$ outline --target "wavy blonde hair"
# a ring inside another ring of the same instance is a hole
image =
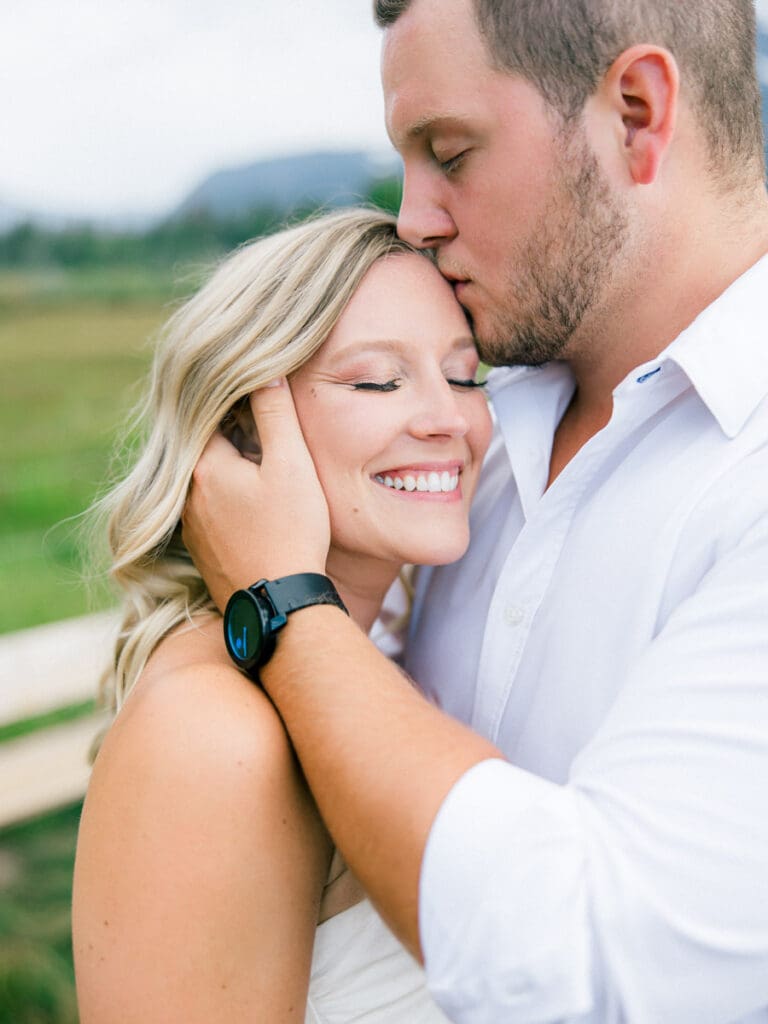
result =
[[[120,707],[160,639],[202,609],[214,609],[213,602],[182,541],[180,519],[194,467],[211,435],[222,426],[231,436],[238,430],[239,414],[249,393],[275,378],[292,374],[322,346],[368,269],[382,257],[417,251],[397,238],[395,218],[370,209],[351,209],[319,217],[248,244],[224,260],[204,286],[171,317],[162,332],[139,420],[144,443],[130,473],[95,506],[99,521],[105,522],[111,565],[109,575],[122,594],[122,619],[112,659],[102,681],[102,696],[114,711]]]

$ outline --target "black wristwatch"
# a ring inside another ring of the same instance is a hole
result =
[[[228,652],[236,664],[253,678],[258,680],[258,669],[267,662],[274,652],[277,633],[287,624],[287,615],[299,609],[318,604],[332,604],[348,613],[332,581],[326,576],[315,573],[300,573],[271,581],[261,580],[246,589],[236,591],[229,600],[224,613],[224,636]]]

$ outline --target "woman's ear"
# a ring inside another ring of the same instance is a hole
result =
[[[674,56],[666,49],[650,45],[636,45],[623,52],[610,67],[603,82],[611,109],[621,118],[623,129],[624,160],[635,184],[652,184],[656,179],[662,162],[674,135],[678,109],[679,87],[679,71]]]

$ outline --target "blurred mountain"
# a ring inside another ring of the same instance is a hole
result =
[[[5,232],[11,229],[28,218],[26,213],[6,203],[0,201],[0,233]]]
[[[325,151],[265,160],[234,168],[224,169],[209,176],[183,200],[172,216],[178,219],[198,212],[217,218],[235,218],[259,207],[285,211],[310,206],[338,206],[357,201],[365,196],[372,182],[385,178],[400,177],[400,160],[394,155],[379,158],[363,151]]]

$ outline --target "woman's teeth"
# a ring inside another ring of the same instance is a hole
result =
[[[459,474],[445,471],[441,473],[436,472],[412,474],[405,474],[403,476],[375,475],[375,481],[389,488],[398,490],[442,493],[454,491],[458,486]]]

